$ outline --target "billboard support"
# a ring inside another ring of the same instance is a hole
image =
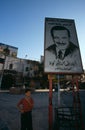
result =
[[[79,87],[79,78],[77,77],[73,77],[72,80],[73,94],[73,107],[76,113],[75,117],[76,121],[79,120],[80,120],[80,126],[82,130],[84,130],[84,125],[82,113],[82,110],[80,98]],[[77,130],[79,127],[77,121],[75,125]]]
[[[52,130],[53,121],[52,123],[53,119],[53,113],[52,100],[52,82],[53,78],[54,78],[52,74],[50,74],[48,75],[49,85],[49,130]]]
[[[60,83],[59,74],[58,77],[58,108],[60,105]]]

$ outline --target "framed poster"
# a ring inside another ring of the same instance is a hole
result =
[[[75,24],[74,20],[72,19],[67,19],[51,18],[45,18],[45,26],[44,45],[44,72],[49,73],[71,73],[75,74],[76,73],[83,73],[83,68],[81,58],[79,45],[76,31]]]

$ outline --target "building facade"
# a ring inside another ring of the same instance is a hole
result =
[[[20,85],[22,86],[23,84],[27,84],[28,80],[30,79],[38,76],[39,66],[38,68],[39,64],[39,61],[35,61],[26,59],[19,58],[17,57],[18,49],[19,48],[15,47],[3,44],[4,43],[0,43],[0,80],[1,84],[0,87],[4,89],[9,88],[12,86],[20,86]]]
[[[12,57],[17,57],[18,49],[17,47],[12,46],[2,43],[0,43],[0,57],[3,57],[4,55],[4,51],[7,47],[9,51],[9,54],[8,55]]]

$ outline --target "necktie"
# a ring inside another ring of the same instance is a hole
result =
[[[62,52],[61,49],[58,53],[58,58],[60,59],[64,58],[62,56]]]

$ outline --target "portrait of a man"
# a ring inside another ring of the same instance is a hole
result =
[[[82,66],[81,61],[80,52],[78,44],[73,43],[70,39],[71,39],[71,36],[70,31],[67,27],[63,26],[60,26],[56,25],[51,27],[49,32],[50,34],[50,36],[52,40],[52,44],[51,44],[47,46],[45,46],[44,55],[45,53],[45,71],[48,72],[69,72],[74,73],[74,72],[76,73],[77,71],[81,72],[82,70]]]
[[[77,51],[78,47],[71,42],[70,41],[70,33],[68,29],[64,27],[60,26],[54,26],[51,30],[51,34],[54,44],[50,46],[47,48],[45,49],[47,50],[54,54],[55,55],[55,59],[59,58],[59,59],[63,60],[66,56],[71,55],[75,52],[73,51]]]

